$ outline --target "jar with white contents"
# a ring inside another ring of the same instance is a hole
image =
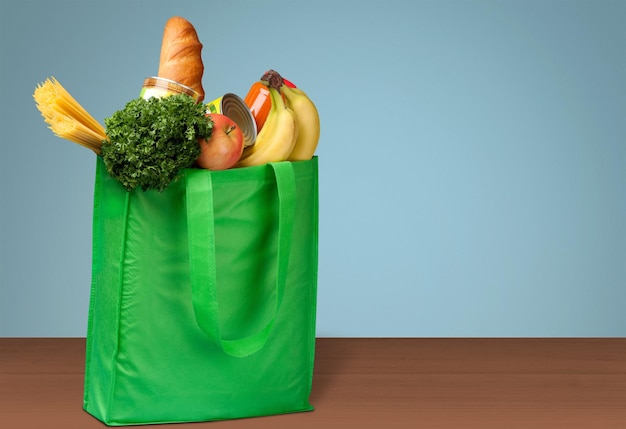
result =
[[[158,77],[146,77],[140,93],[140,97],[147,100],[148,99],[154,97],[160,98],[176,94],[184,94],[192,97],[196,102],[200,102],[200,94],[190,87],[187,86],[169,79]]]

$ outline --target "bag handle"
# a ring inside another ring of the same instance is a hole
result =
[[[255,333],[239,339],[226,340],[221,337],[218,314],[214,233],[215,231],[213,197],[211,174],[207,174],[205,170],[187,170],[185,177],[186,183],[186,202],[192,296],[193,307],[197,323],[210,340],[227,354],[234,357],[244,357],[255,353],[264,346],[274,326],[284,293],[293,227],[295,204],[295,178],[291,162],[268,163],[275,176],[279,203],[276,289],[274,306],[271,319],[262,329]]]

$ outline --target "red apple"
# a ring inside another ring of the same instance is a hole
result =
[[[283,77],[283,81],[285,85],[291,88],[296,88],[296,85],[291,82],[288,80],[284,78]]]
[[[242,154],[244,146],[244,137],[243,133],[235,121],[225,115],[216,113],[211,113],[207,115],[213,120],[214,124],[211,136],[207,139],[200,139],[199,142],[201,149],[201,153],[197,161],[197,165],[202,168],[212,170],[222,170],[227,169],[235,165],[239,160]]]

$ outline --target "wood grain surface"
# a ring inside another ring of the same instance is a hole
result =
[[[626,338],[531,339],[319,338],[317,342],[314,380],[311,401],[315,408],[312,412],[217,422],[190,423],[171,425],[175,429],[336,428],[397,428],[460,429],[467,428],[530,429],[547,428],[626,429]],[[85,340],[80,338],[0,338],[0,429],[79,429],[102,428],[106,426],[82,410]]]

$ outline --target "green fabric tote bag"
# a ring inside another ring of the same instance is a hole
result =
[[[109,426],[218,420],[309,411],[314,358],[318,251],[318,190],[317,157],[309,161],[272,163],[260,166],[220,171],[187,169],[164,192],[135,190],[128,192],[107,173],[101,158],[97,162],[93,217],[93,268],[88,325],[83,409]]]

